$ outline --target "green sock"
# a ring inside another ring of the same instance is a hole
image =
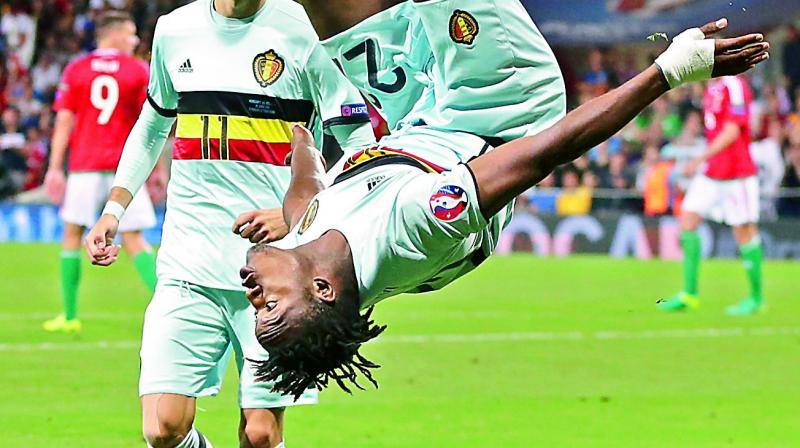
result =
[[[64,315],[66,320],[72,320],[77,318],[78,304],[78,294],[81,272],[81,264],[80,251],[67,250],[63,250],[61,254],[61,273],[62,295],[64,310]]]
[[[144,250],[133,257],[133,262],[142,280],[151,291],[155,290],[157,281],[156,270],[156,258],[153,252],[149,250]]]
[[[750,242],[739,247],[740,251],[751,288],[751,296],[755,301],[760,303],[762,300],[762,271],[763,249],[760,238],[756,237]]]
[[[681,233],[681,243],[684,253],[683,265],[684,273],[684,291],[689,294],[694,295],[698,294],[698,278],[701,255],[701,241],[697,231],[685,231]]]

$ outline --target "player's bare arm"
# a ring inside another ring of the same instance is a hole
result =
[[[46,191],[50,200],[55,204],[60,204],[63,200],[66,183],[66,178],[64,172],[64,166],[70,135],[75,125],[75,115],[71,110],[62,109],[57,112],[50,151],[48,172],[47,170],[44,182]]]
[[[407,0],[297,0],[304,6],[313,25],[321,39],[327,39],[348,29],[370,17]]]
[[[325,172],[325,167],[322,155],[316,148],[313,137],[307,129],[301,126],[293,127],[292,150],[288,158],[291,162],[292,177],[290,185],[284,200],[282,209],[268,209],[252,211],[241,214],[233,224],[233,232],[254,243],[267,243],[281,239],[288,233],[289,229],[298,223],[312,198],[324,188],[323,179]]]
[[[507,144],[469,163],[479,187],[481,209],[485,216],[491,216],[499,211],[518,195],[535,185],[558,166],[570,162],[617,132],[652,102],[671,88],[660,67],[653,65],[636,77],[615,90],[593,100],[573,111],[553,127],[537,136],[525,138]],[[769,44],[763,42],[763,36],[758,33],[735,38],[714,40],[714,52],[713,77],[739,74],[768,59]],[[705,25],[701,30],[707,38],[728,26],[725,19]]]
[[[684,175],[689,177],[693,176],[702,164],[727,148],[738,139],[742,131],[740,126],[732,122],[726,122],[721,132],[708,146],[707,150],[693,160],[684,167]]]

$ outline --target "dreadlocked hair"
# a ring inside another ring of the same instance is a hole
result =
[[[265,347],[269,355],[268,361],[255,361],[255,376],[259,382],[274,382],[273,392],[293,396],[295,400],[299,399],[305,391],[311,387],[321,390],[327,387],[332,380],[345,392],[352,393],[350,389],[352,385],[361,390],[365,390],[358,382],[359,374],[368,380],[377,389],[378,384],[370,371],[381,367],[358,353],[362,344],[377,337],[385,330],[386,326],[378,326],[371,318],[374,306],[353,321],[329,305],[321,302],[315,302],[302,325],[299,337],[295,341],[276,347]]]

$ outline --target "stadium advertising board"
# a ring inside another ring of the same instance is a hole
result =
[[[516,215],[502,236],[498,249],[501,254],[531,252],[541,256],[566,256],[577,253],[594,254],[604,254],[614,257],[635,257],[641,259],[653,259],[680,260],[682,254],[679,241],[680,227],[675,217],[650,218],[630,214],[614,216],[578,216],[570,217],[538,216],[521,213]],[[761,236],[764,243],[765,254],[768,258],[800,260],[800,222],[793,219],[761,224]],[[737,247],[729,227],[713,224],[703,224],[699,230],[703,244],[703,253],[705,257],[726,258],[737,258]]]
[[[571,217],[537,216],[518,212],[502,236],[498,249],[499,254],[522,253],[532,253],[542,256],[566,256],[574,254],[605,254],[614,257],[634,257],[642,259],[657,258],[671,260],[679,260],[681,256],[679,237],[680,230],[676,219],[672,217],[651,218],[630,214],[615,216],[579,216]],[[37,243],[54,243],[60,241],[62,230],[57,208],[49,205],[27,205],[6,203],[0,205],[0,242]],[[761,231],[766,257],[774,259],[787,259],[800,260],[800,220],[782,220],[776,222],[762,224]],[[703,252],[706,257],[733,258],[737,256],[737,248],[729,228],[712,224],[705,224],[699,229],[703,242]],[[153,244],[160,244],[161,230],[165,211],[160,208],[157,212],[158,226],[146,232],[146,238]]]

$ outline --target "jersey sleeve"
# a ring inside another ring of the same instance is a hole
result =
[[[153,41],[153,46],[149,78],[149,83],[147,91],[147,99],[150,104],[160,115],[170,118],[177,116],[177,108],[178,96],[171,79],[166,63],[165,46],[168,39],[163,34],[163,23],[160,18],[156,26]]]
[[[325,134],[332,135],[344,150],[366,147],[374,144],[375,140],[367,107],[363,98],[356,88],[347,80],[318,41],[314,41],[314,47],[305,66],[305,87],[310,97],[315,104]]]
[[[723,102],[721,110],[720,124],[731,122],[741,127],[748,125],[749,119],[749,105],[747,99],[747,95],[745,87],[741,81],[737,79],[731,82],[727,82],[724,91]]]
[[[75,64],[69,64],[64,71],[56,92],[53,107],[54,111],[68,110],[76,113],[78,106],[77,95],[75,91]]]
[[[451,245],[482,230],[488,225],[480,209],[477,185],[468,165],[459,165],[454,170],[436,174],[423,174],[400,193],[394,206],[394,212],[399,219],[395,220],[395,232],[401,232],[418,247],[434,247],[442,245]]]

